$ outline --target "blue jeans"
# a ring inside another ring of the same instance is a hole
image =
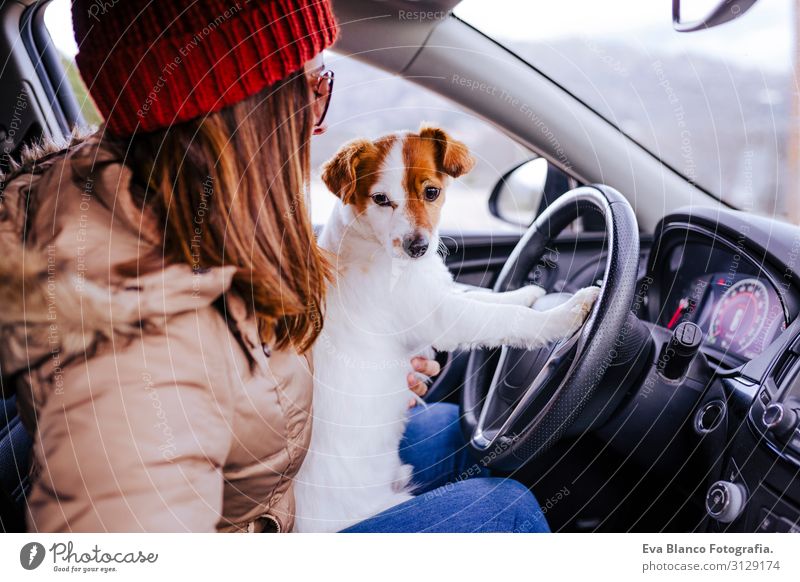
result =
[[[400,449],[401,460],[414,468],[412,483],[415,498],[343,530],[348,533],[459,532],[549,532],[548,525],[534,496],[526,487],[514,480],[488,477],[488,471],[469,455],[460,430],[458,406],[436,402],[425,408],[419,407],[412,412]]]

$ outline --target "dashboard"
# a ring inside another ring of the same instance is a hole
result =
[[[620,519],[627,529],[641,525],[641,514],[659,505],[665,525],[659,531],[800,531],[800,299],[800,227],[743,212],[719,208],[695,207],[680,209],[663,218],[651,236],[643,236],[637,290],[631,309],[650,333],[649,364],[640,372],[634,371],[629,384],[616,380],[611,384],[623,394],[602,400],[613,412],[591,428],[601,451],[610,451],[608,470],[598,469],[607,482],[631,463],[642,471],[636,474],[645,501],[632,526],[619,514],[604,519]],[[603,236],[584,236],[558,243],[530,275],[530,281],[554,290],[575,290],[602,278],[608,256]],[[674,343],[677,325],[686,321],[699,325],[703,335],[699,355],[692,354],[680,378],[663,374],[664,362],[679,354]],[[597,489],[587,488],[586,497],[593,500]],[[674,512],[677,505],[687,510],[683,517]],[[697,518],[700,511],[708,512],[705,520]],[[667,500],[671,491],[680,502]]]
[[[648,276],[653,278],[647,298],[649,321],[670,330],[686,320],[697,324],[704,334],[703,350],[709,358],[724,368],[736,367],[758,357],[774,342],[800,312],[800,294],[793,283],[793,270],[786,260],[800,251],[800,244],[792,251],[792,241],[777,237],[775,232],[758,227],[761,218],[735,212],[729,221],[716,214],[714,222],[703,223],[695,217],[684,222],[680,216],[673,216],[663,222],[657,230],[647,267]]]
[[[800,227],[748,213],[712,208],[685,208],[665,217],[655,230],[645,268],[640,271],[640,292],[653,339],[655,370],[650,369],[632,398],[601,431],[616,450],[633,457],[650,470],[658,460],[665,475],[686,467],[683,482],[687,496],[705,507],[708,517],[703,531],[800,531],[800,382]],[[659,376],[657,363],[673,343],[673,331],[684,320],[697,324],[702,332],[701,356],[693,359],[681,381]],[[647,443],[649,450],[661,450],[656,460],[648,450],[631,449],[626,443]],[[636,427],[629,426],[635,415]]]
[[[663,300],[656,319],[659,324],[671,330],[684,321],[690,321],[700,326],[704,334],[705,347],[715,352],[719,359],[749,360],[761,354],[786,327],[789,322],[787,307],[771,277],[757,264],[738,250],[732,250],[718,241],[704,240],[700,239],[673,246],[668,252],[659,277]]]

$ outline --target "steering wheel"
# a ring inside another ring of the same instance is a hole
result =
[[[486,467],[509,470],[518,468],[544,452],[573,429],[586,426],[581,413],[587,410],[607,369],[611,366],[616,344],[629,315],[635,292],[639,260],[639,238],[637,221],[629,202],[618,192],[604,184],[575,188],[559,197],[540,214],[521,239],[506,262],[494,287],[495,292],[514,290],[526,284],[530,274],[548,251],[548,244],[575,219],[587,212],[599,212],[604,219],[607,256],[602,290],[582,328],[571,337],[541,349],[533,350],[505,347],[493,350],[475,350],[470,354],[462,396],[462,429],[467,437],[471,451]],[[532,308],[544,310],[568,299],[569,293],[558,293],[540,298]]]

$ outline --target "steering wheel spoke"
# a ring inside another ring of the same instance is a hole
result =
[[[473,435],[473,443],[475,447],[485,450],[494,446],[498,435],[507,435],[511,438],[515,438],[513,426],[527,408],[540,397],[548,398],[547,390],[566,370],[574,361],[577,356],[580,332],[576,332],[571,336],[537,350],[526,350],[522,348],[502,347],[499,359],[487,391],[486,400],[482,408],[476,429]],[[510,383],[507,377],[521,367],[523,375],[526,371],[529,379],[532,369],[536,370],[532,379],[522,385]],[[501,399],[506,406],[498,412],[495,399]],[[524,365],[524,360],[534,360],[533,365]],[[498,423],[502,423],[498,430]]]

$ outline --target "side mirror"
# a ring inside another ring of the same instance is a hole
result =
[[[536,158],[522,163],[508,171],[496,184],[489,198],[489,209],[492,215],[506,222],[523,227],[529,226],[537,216],[545,191],[549,166],[546,158]]]
[[[679,32],[688,32],[710,28],[720,25],[739,17],[752,7],[758,0],[673,0],[672,16],[674,29]]]

